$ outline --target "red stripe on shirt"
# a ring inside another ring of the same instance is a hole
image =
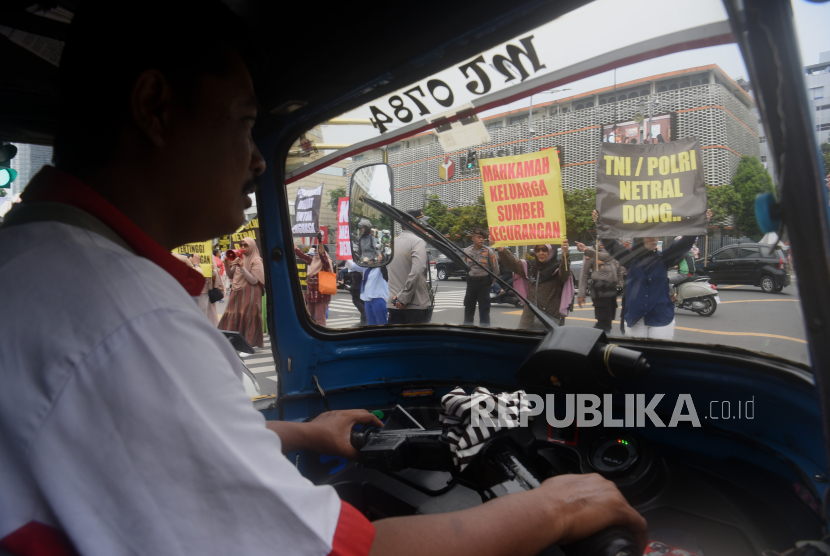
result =
[[[371,548],[375,534],[375,529],[371,522],[357,510],[347,502],[341,501],[341,509],[332,544],[332,549],[328,556],[367,556]]]
[[[77,553],[64,533],[47,525],[34,521],[30,522],[0,540],[0,549],[7,551],[17,556],[77,556]]]
[[[106,199],[80,180],[52,166],[45,166],[30,182],[22,193],[21,198],[24,203],[53,202],[67,204],[90,214],[105,224],[119,236],[139,255],[155,263],[175,278],[191,296],[199,296],[206,281],[202,272],[187,266],[160,245]]]

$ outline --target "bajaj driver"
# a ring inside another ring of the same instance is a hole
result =
[[[644,547],[646,524],[611,483],[596,475],[555,477],[536,490],[507,496],[465,511],[385,519],[373,523],[338,497],[333,487],[310,484],[283,454],[298,448],[355,458],[348,436],[354,424],[381,424],[366,411],[331,411],[308,423],[265,422],[243,391],[239,359],[228,342],[204,317],[191,297],[199,294],[205,279],[169,254],[176,246],[233,232],[241,223],[265,163],[250,134],[257,112],[246,31],[220,2],[185,0],[130,3],[99,1],[81,7],[74,17],[60,67],[64,110],[62,127],[55,139],[55,167],[45,167],[32,181],[0,230],[0,283],[16,295],[4,297],[0,351],[0,548],[14,554],[402,554],[534,554],[549,544],[571,542],[617,523],[631,527]],[[46,259],[52,271],[37,273]]]

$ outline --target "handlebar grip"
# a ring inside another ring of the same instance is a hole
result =
[[[643,555],[639,550],[633,534],[628,528],[618,526],[605,529],[587,538],[569,545],[560,546],[566,556],[639,556]]]

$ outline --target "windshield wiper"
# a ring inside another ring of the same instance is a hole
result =
[[[378,201],[365,196],[361,196],[361,201],[394,220],[406,225],[415,235],[438,248],[445,256],[463,268],[468,266],[462,249],[451,242],[432,226],[415,218],[407,213],[384,202]],[[549,332],[559,327],[552,318],[539,309],[524,296],[518,293],[512,285],[505,282],[476,260],[469,259],[475,264],[494,278],[499,284],[508,289],[523,301]]]

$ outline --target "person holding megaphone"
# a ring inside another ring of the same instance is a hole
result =
[[[264,347],[264,342],[262,324],[262,297],[264,286],[264,266],[255,241],[251,238],[244,238],[241,243],[241,249],[227,251],[224,264],[231,283],[231,290],[228,306],[223,314],[218,326],[220,330],[238,331],[253,347]]]

